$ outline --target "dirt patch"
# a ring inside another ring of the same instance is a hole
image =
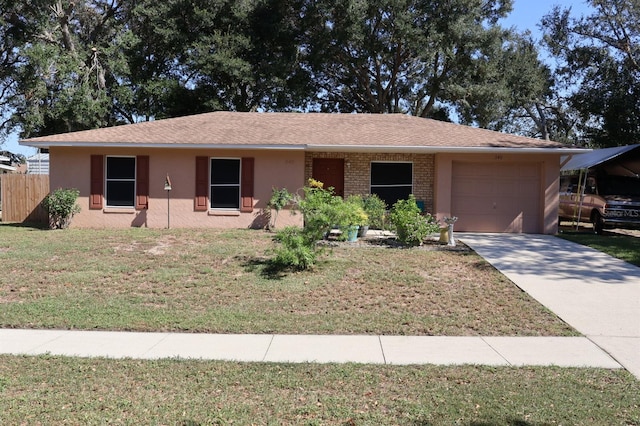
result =
[[[144,251],[153,255],[164,255],[171,247],[176,241],[175,237],[171,236],[163,237],[159,242],[158,240],[156,245]]]

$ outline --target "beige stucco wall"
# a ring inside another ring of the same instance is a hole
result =
[[[494,163],[511,163],[531,162],[539,165],[541,172],[540,193],[531,195],[539,197],[543,211],[540,227],[542,232],[552,234],[557,232],[558,218],[559,154],[417,154],[339,153],[265,150],[259,151],[225,150],[133,149],[108,149],[55,147],[50,150],[51,171],[50,176],[51,190],[62,187],[79,189],[81,211],[72,221],[72,227],[122,227],[139,226],[164,229],[167,225],[167,194],[164,190],[165,175],[170,174],[173,188],[170,194],[170,227],[236,228],[259,227],[265,223],[260,210],[265,207],[274,186],[299,193],[312,172],[313,158],[343,158],[345,162],[345,195],[370,193],[370,165],[372,161],[411,161],[414,165],[414,195],[425,202],[425,209],[440,218],[457,214],[451,211],[452,166],[454,161]],[[222,157],[255,157],[254,180],[254,213],[229,212],[194,212],[195,178],[195,156]],[[89,210],[90,172],[90,158],[91,154],[108,155],[150,155],[150,189],[148,210],[118,209]],[[303,217],[285,211],[278,216],[278,226],[301,225]]]
[[[436,175],[435,184],[435,214],[439,219],[457,214],[451,211],[452,199],[452,166],[454,161],[467,162],[471,163],[480,162],[491,164],[506,163],[533,163],[538,164],[540,168],[541,182],[539,194],[530,194],[539,198],[542,210],[540,228],[541,232],[548,234],[556,234],[558,227],[558,217],[559,197],[558,193],[559,183],[560,155],[554,154],[437,154],[435,164]]]
[[[165,176],[169,174],[172,185],[169,204],[169,226],[179,228],[199,227],[216,228],[235,228],[258,227],[265,223],[261,211],[269,199],[274,186],[294,192],[304,185],[304,153],[291,151],[267,151],[217,150],[140,149],[110,149],[53,147],[50,151],[51,170],[50,175],[51,188],[77,188],[80,192],[79,203],[82,211],[73,218],[71,227],[88,227],[95,228],[140,226],[154,228],[167,228],[167,193],[164,189]],[[255,157],[254,176],[254,213],[226,212],[194,212],[195,182],[195,156],[242,158],[240,157]],[[150,155],[150,179],[149,209],[140,211],[132,209],[111,209],[89,210],[90,174],[90,155]],[[282,211],[278,218],[278,227],[289,225],[300,225],[302,221],[301,215],[293,215]]]

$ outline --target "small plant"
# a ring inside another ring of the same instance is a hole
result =
[[[316,180],[310,179],[307,186],[303,188],[304,194],[303,198],[296,196],[293,201],[298,209],[302,212],[304,219],[304,228],[288,227],[277,233],[275,239],[281,244],[275,251],[275,256],[272,260],[273,265],[278,269],[288,268],[296,270],[303,270],[311,268],[315,262],[320,252],[317,242],[322,239],[331,229],[338,219],[338,206],[343,203],[341,198],[334,195],[332,188],[324,189],[323,183]]]
[[[371,228],[376,229],[385,229],[385,219],[387,207],[386,203],[376,194],[369,194],[362,197],[363,207],[369,219],[369,224]]]
[[[390,213],[389,218],[395,229],[398,240],[404,244],[414,246],[421,245],[426,237],[435,232],[439,231],[440,227],[435,219],[429,214],[423,216],[419,208],[413,195],[410,195],[408,200],[400,200],[395,203]]]
[[[290,203],[293,199],[293,195],[285,188],[278,189],[274,187],[272,190],[272,194],[267,206],[269,210],[268,214],[269,222],[267,226],[269,230],[275,229],[276,225],[277,218],[280,211]],[[275,214],[271,215],[271,210],[275,210]]]
[[[310,179],[309,185],[303,188],[304,194],[304,198],[296,200],[296,204],[302,213],[304,218],[304,229],[311,235],[318,240],[322,239],[325,234],[329,232],[334,225],[338,224],[339,207],[344,201],[338,196],[334,195],[332,187],[324,189],[321,182]]]
[[[64,229],[68,227],[73,216],[80,212],[80,207],[76,202],[80,192],[76,188],[68,189],[59,188],[47,195],[43,201],[43,206],[48,210],[49,216],[49,225],[51,229]]]
[[[316,238],[307,230],[294,227],[287,227],[277,233],[275,239],[281,244],[275,251],[275,256],[272,262],[277,268],[282,269],[290,268],[296,270],[305,270],[311,268],[314,264],[319,253],[316,244]]]
[[[363,196],[359,195],[351,195],[345,200],[345,204],[349,205],[350,208],[351,220],[350,224],[353,224],[361,226],[369,226],[369,217],[364,208],[364,200]]]
[[[350,196],[347,200],[337,204],[337,215],[336,224],[341,228],[357,225],[362,226],[367,225],[369,219],[362,206],[362,199],[358,196]]]

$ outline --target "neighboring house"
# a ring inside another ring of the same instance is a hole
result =
[[[15,172],[17,170],[16,167],[11,164],[11,158],[10,158],[6,156],[0,155],[0,174],[3,173]]]
[[[28,174],[38,174],[49,175],[49,156],[48,152],[40,152],[43,150],[39,150],[39,152],[32,156],[27,157],[26,161]]]
[[[21,144],[50,150],[50,188],[70,187],[79,188],[81,211],[74,219],[73,227],[126,227],[131,226],[166,227],[169,213],[172,227],[260,227],[266,222],[262,213],[274,186],[298,193],[308,179],[313,177],[332,187],[341,195],[376,193],[390,203],[413,193],[427,211],[439,217],[457,215],[456,231],[556,233],[558,221],[558,187],[561,156],[578,152],[561,144],[400,114],[243,113],[235,112],[215,112],[203,114],[22,140]],[[279,225],[301,224],[301,215],[280,214]],[[170,193],[163,191],[167,174],[173,187]]]

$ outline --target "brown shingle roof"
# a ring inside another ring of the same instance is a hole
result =
[[[400,114],[357,114],[212,112],[203,114],[83,131],[26,139],[20,144],[36,146],[124,146],[190,148],[199,147],[273,148],[319,150],[427,150],[512,148],[525,149],[558,149],[567,147],[557,143]]]

